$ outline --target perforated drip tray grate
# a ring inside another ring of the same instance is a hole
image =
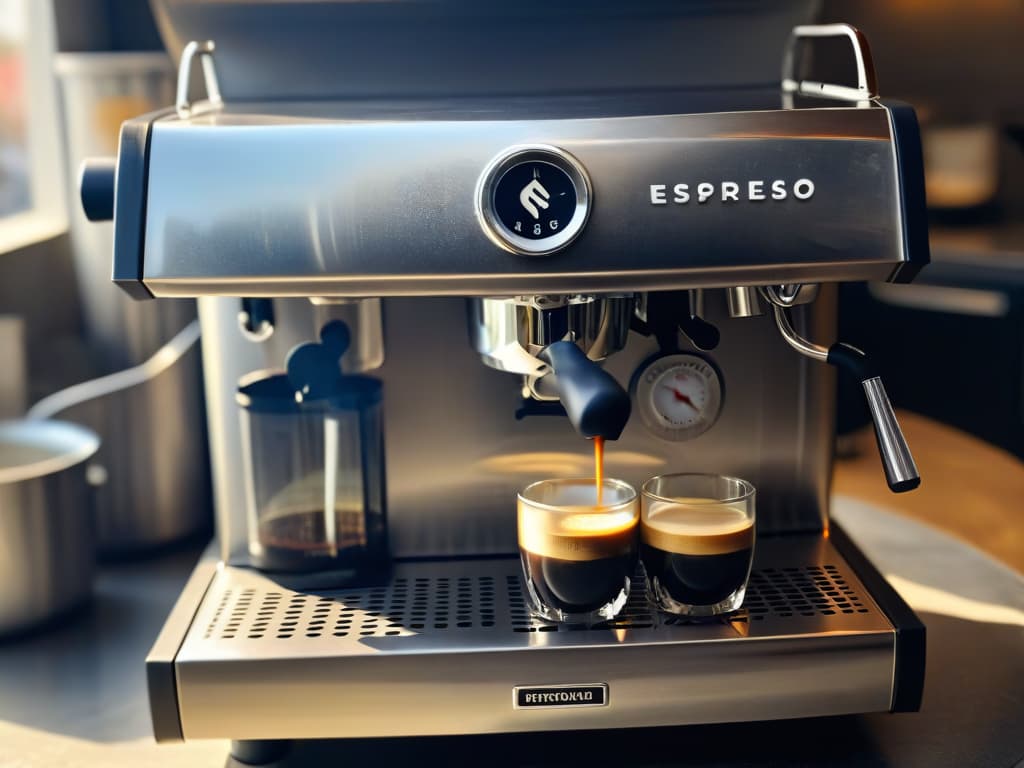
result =
[[[515,557],[490,560],[397,563],[391,583],[381,587],[310,592],[299,592],[281,587],[269,577],[247,569],[225,568],[217,577],[192,629],[205,643],[249,643],[262,640],[355,641],[379,639],[434,638],[459,645],[504,644],[526,634],[587,635],[588,641],[610,630],[687,632],[689,623],[660,614],[648,604],[641,570],[633,579],[630,598],[619,617],[596,628],[539,621],[530,615],[519,563]],[[834,552],[830,562],[795,565],[758,565],[752,574],[743,610],[719,622],[727,625],[747,624],[746,636],[765,636],[813,631],[884,629],[884,619],[841,557]]]
[[[829,565],[759,569],[752,572],[743,608],[722,621],[760,622],[768,618],[831,616],[842,614],[869,613],[865,603],[840,573],[838,565]],[[632,579],[630,598],[621,613],[613,620],[601,625],[610,629],[646,629],[659,624],[669,626],[693,623],[688,620],[666,616],[651,608],[647,600],[643,575],[641,569]],[[510,602],[512,627],[515,631],[528,632],[574,631],[587,628],[576,625],[567,625],[540,621],[530,616],[521,576],[509,575],[506,579]]]
[[[752,572],[745,602],[745,606],[752,620],[762,620],[767,616],[786,618],[796,615],[807,617],[822,616],[865,614],[870,613],[866,601],[858,594],[840,571],[839,567],[832,563],[818,566],[767,568]]]
[[[283,640],[298,636],[313,638],[324,636],[388,637],[435,631],[494,628],[498,625],[496,607],[498,580],[494,575],[433,576],[397,577],[386,587],[308,593],[280,590],[265,591],[252,587],[225,590],[203,638],[259,640],[269,635]]]

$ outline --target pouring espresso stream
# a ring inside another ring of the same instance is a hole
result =
[[[585,355],[575,343],[561,340],[550,345],[540,353],[539,358],[550,365],[555,379],[554,386],[573,426],[582,436],[594,441],[596,504],[602,505],[604,469],[604,441],[619,439],[632,411],[630,396],[613,377]]]

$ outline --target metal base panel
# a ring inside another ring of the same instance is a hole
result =
[[[397,563],[389,585],[372,588],[334,591],[295,591],[256,571],[222,565],[208,568],[210,582],[190,617],[172,665],[181,736],[157,727],[158,738],[294,739],[490,733],[746,721],[889,710],[893,701],[895,630],[851,567],[827,538],[807,536],[760,540],[745,607],[740,613],[713,623],[689,624],[655,613],[647,604],[639,575],[624,614],[606,626],[589,629],[544,623],[529,616],[517,557]],[[517,688],[604,687],[603,706],[525,706]],[[150,656],[150,680],[169,659]],[[154,700],[154,720],[170,708]],[[181,611],[170,621],[184,622]]]

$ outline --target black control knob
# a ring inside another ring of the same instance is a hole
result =
[[[86,158],[80,167],[79,184],[81,203],[87,219],[91,221],[110,221],[114,217],[116,158],[105,158]]]
[[[554,147],[538,147],[515,148],[499,157],[485,170],[480,189],[479,211],[488,236],[504,249],[522,255],[547,255],[565,247],[581,233],[589,214],[591,195],[589,180],[579,162],[566,153]]]

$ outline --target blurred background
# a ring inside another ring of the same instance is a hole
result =
[[[150,743],[141,659],[214,526],[195,301],[134,302],[110,282],[113,225],[86,223],[78,198],[77,172],[83,157],[115,155],[121,121],[173,104],[176,64],[165,51],[147,0],[0,0],[0,422],[34,413],[81,424],[102,440],[98,448],[81,435],[82,476],[60,491],[73,495],[44,509],[61,518],[33,517],[39,506],[26,505],[22,516],[0,516],[0,637],[8,627],[31,626],[92,595],[94,554],[107,563],[97,578],[98,605],[75,637],[83,648],[102,647],[83,665],[58,631],[25,644],[0,646],[1,719],[90,739],[108,732],[57,701],[74,673],[88,684],[87,709],[108,717],[113,741],[127,722],[132,736]],[[921,469],[923,484],[915,493],[892,496],[883,479],[861,391],[840,381],[835,493],[941,527],[1024,573],[1024,528],[1017,502],[1024,492],[1024,140],[1024,56],[1017,55],[1024,26],[1024,0],[806,0],[820,22],[848,22],[862,29],[870,43],[882,97],[911,102],[920,118],[925,159],[932,262],[911,285],[849,283],[841,287],[839,338],[872,351]],[[837,49],[834,62],[823,48],[822,80],[848,81],[848,51]],[[126,668],[132,695],[103,682]],[[756,0],[720,0],[741,11]],[[49,589],[51,602],[22,600]],[[36,549],[19,551],[13,541],[31,541]],[[105,627],[125,645],[106,643]],[[64,580],[49,582],[38,574],[53,572]],[[7,509],[0,474],[0,513]],[[66,389],[99,378],[98,385]],[[95,527],[84,511],[95,507]]]
[[[77,195],[77,170],[85,156],[115,156],[121,121],[172,103],[175,69],[162,47],[146,2],[51,2],[0,0],[0,361],[0,418],[55,417],[88,427],[101,438],[100,448],[87,467],[89,490],[70,499],[75,509],[95,507],[95,546],[101,557],[112,559],[141,557],[184,539],[209,536],[212,522],[198,346],[185,344],[195,336],[195,301],[133,302],[110,284],[113,224],[91,224],[85,221]],[[155,363],[146,363],[169,343],[172,347]],[[70,391],[65,388],[112,376]]]

